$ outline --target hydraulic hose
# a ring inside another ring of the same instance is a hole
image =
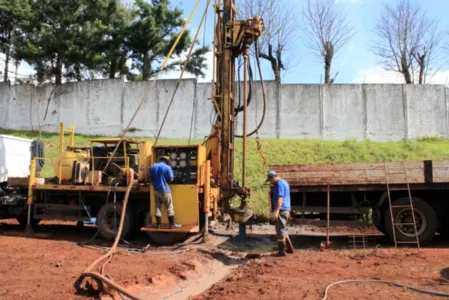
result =
[[[89,277],[95,278],[96,280],[107,284],[111,287],[115,289],[120,293],[134,300],[139,300],[139,298],[134,295],[123,287],[119,285],[112,280],[108,278],[103,274],[105,265],[112,259],[112,255],[116,250],[119,240],[120,242],[121,235],[123,228],[126,210],[128,202],[130,192],[133,185],[139,181],[134,180],[134,173],[132,169],[130,171],[130,181],[127,188],[123,202],[121,215],[119,227],[113,244],[109,251],[105,254],[100,257],[91,264],[80,276],[75,283],[76,290],[81,290],[81,284],[84,278]],[[92,271],[99,263],[107,258],[107,261],[102,265],[100,273]]]
[[[262,87],[263,97],[263,110],[262,117],[257,127],[251,132],[245,136],[249,137],[253,135],[258,132],[264,121],[266,114],[266,108],[267,104],[266,93],[264,82],[262,75],[262,73],[259,56],[258,49],[258,41],[256,40],[255,42],[256,60],[259,72],[260,79]],[[237,138],[243,138],[243,136],[241,135],[233,135]]]
[[[421,289],[401,284],[391,281],[377,280],[373,280],[367,279],[369,280],[343,280],[334,282],[328,285],[325,290],[322,300],[326,300],[328,296],[328,292],[330,288],[336,285],[338,285],[346,283],[379,283],[391,285],[397,287],[405,288],[424,294],[435,296],[445,297],[449,297],[449,294],[447,293],[440,292]]]
[[[249,83],[248,86],[249,87],[247,101],[247,105],[248,107],[251,102],[252,98],[252,86],[253,78],[252,69],[250,64],[248,64]],[[243,111],[244,107],[241,103],[241,97],[242,97],[240,89],[240,78],[239,81],[239,102],[238,107],[234,109],[234,116],[236,116],[241,112]]]

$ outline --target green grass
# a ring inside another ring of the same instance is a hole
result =
[[[449,141],[436,137],[425,137],[414,141],[406,140],[398,142],[375,142],[369,141],[359,142],[351,140],[343,141],[297,140],[287,140],[265,139],[261,140],[262,149],[268,161],[268,165],[277,164],[318,163],[341,162],[368,162],[437,159],[449,159]],[[248,138],[247,173],[247,181],[252,190],[250,205],[258,215],[268,215],[267,192],[264,182],[265,175],[268,169],[264,169],[261,158],[256,147],[256,141]],[[42,133],[41,138],[45,143],[46,147],[45,152],[47,158],[56,156],[59,145],[59,134]],[[237,138],[235,148],[235,177],[241,182],[242,140]],[[33,139],[38,137],[37,132],[23,131],[16,131],[0,129],[0,134],[6,134]],[[89,145],[89,140],[93,136],[76,135],[75,144],[81,146]],[[162,139],[157,144],[187,144],[187,140]],[[54,175],[50,159],[44,169],[43,175],[49,177]],[[201,143],[201,140],[195,140],[190,143]],[[145,140],[145,138],[137,138],[137,140]]]

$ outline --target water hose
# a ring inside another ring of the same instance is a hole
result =
[[[449,297],[449,294],[447,293],[425,290],[409,286],[401,284],[391,281],[379,280],[370,279],[366,280],[343,280],[334,282],[328,285],[325,290],[322,300],[326,300],[328,296],[328,292],[330,288],[336,285],[338,285],[346,283],[379,283],[391,285],[397,287],[405,288],[424,294],[435,296],[445,297]]]
[[[81,284],[84,278],[91,277],[95,279],[99,284],[105,283],[116,290],[120,293],[134,300],[139,300],[139,298],[134,295],[121,286],[116,283],[112,280],[104,275],[104,267],[112,258],[113,253],[115,252],[119,241],[120,241],[122,231],[124,223],[125,215],[129,197],[130,192],[133,185],[139,181],[134,180],[134,174],[133,170],[130,170],[129,182],[124,198],[122,208],[121,216],[119,226],[114,242],[112,246],[108,252],[100,257],[91,264],[80,276],[75,283],[75,287],[77,291],[81,290]],[[92,271],[99,263],[107,258],[107,261],[102,265],[100,273]]]

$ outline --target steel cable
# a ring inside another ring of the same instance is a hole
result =
[[[192,54],[194,46],[197,40],[206,16],[211,0],[208,0],[205,11],[204,12],[197,31],[195,35],[194,39],[189,50],[189,52],[185,62],[176,86],[168,106],[161,125],[155,140],[154,145],[154,146],[157,145],[158,141],[164,125],[172,104],[174,100],[174,98],[180,85],[181,84],[184,73],[186,71],[188,63]]]

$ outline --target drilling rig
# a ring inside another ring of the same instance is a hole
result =
[[[245,224],[253,214],[247,203],[250,195],[246,179],[246,161],[248,89],[249,60],[250,48],[263,32],[263,20],[259,17],[246,20],[237,20],[235,0],[216,1],[214,6],[215,24],[213,51],[214,55],[214,75],[211,99],[216,116],[216,120],[212,127],[209,135],[201,145],[156,145],[149,141],[138,141],[128,138],[103,138],[91,140],[91,146],[77,147],[74,143],[75,127],[66,128],[60,123],[60,144],[58,156],[54,158],[44,157],[43,148],[32,155],[29,179],[18,186],[3,186],[4,196],[0,197],[0,210],[4,212],[3,217],[15,216],[29,231],[42,219],[74,220],[79,223],[96,222],[100,237],[112,241],[119,230],[123,239],[139,231],[145,231],[154,243],[167,245],[181,241],[192,233],[207,232],[209,219],[214,219],[220,214],[229,214],[234,222],[241,224],[240,229],[244,234]],[[169,156],[175,180],[170,184],[177,223],[182,224],[180,228],[168,227],[166,207],[162,207],[162,229],[155,225],[155,194],[152,185],[148,185],[148,168],[162,156]],[[243,112],[242,177],[241,185],[234,177],[235,129],[235,118]],[[243,105],[236,105],[236,59],[244,56]],[[55,177],[41,179],[41,172],[47,160],[53,160]],[[234,209],[230,202],[236,198],[240,198],[240,205]],[[67,146],[65,138],[66,134],[71,135]],[[118,230],[120,218],[123,227]],[[129,194],[126,187],[132,185]]]

